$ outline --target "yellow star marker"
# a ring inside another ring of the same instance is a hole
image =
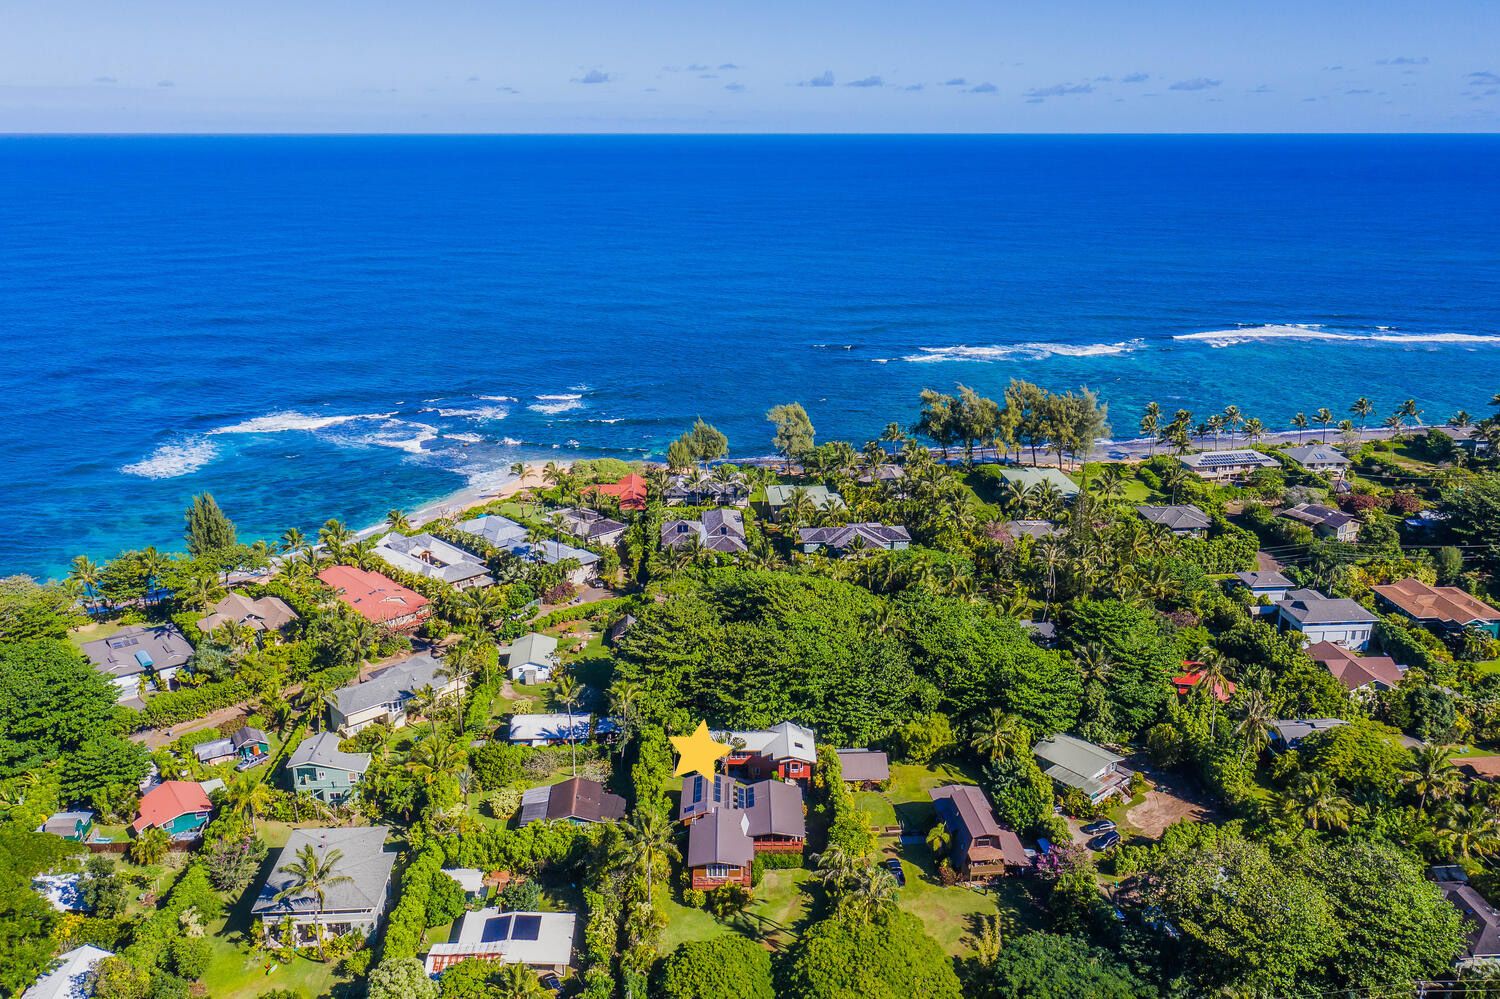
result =
[[[671,736],[671,742],[680,755],[674,775],[681,776],[696,772],[710,778],[714,778],[714,766],[716,761],[731,753],[731,746],[714,740],[705,722],[701,720],[696,730],[689,736]]]

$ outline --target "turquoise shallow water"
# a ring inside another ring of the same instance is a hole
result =
[[[789,398],[805,402],[822,436],[872,437],[892,418],[911,420],[920,388],[964,382],[994,394],[1013,376],[1061,388],[1089,384],[1111,404],[1117,436],[1130,436],[1145,400],[1204,410],[1233,402],[1271,426],[1324,404],[1340,411],[1362,393],[1386,409],[1412,395],[1431,417],[1481,411],[1500,386],[1500,138],[1422,137],[678,137],[0,138],[0,381],[10,416],[0,427],[0,572],[59,573],[74,553],[105,557],[128,545],[180,546],[181,511],[193,492],[210,489],[250,537],[340,517],[358,526],[495,476],[517,456],[654,455],[699,413],[726,431],[740,456],[768,451],[764,409]]]

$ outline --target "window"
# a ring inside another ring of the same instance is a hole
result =
[[[727,879],[732,875],[738,873],[739,868],[721,864],[711,864],[706,866],[706,874],[708,878],[715,879]]]

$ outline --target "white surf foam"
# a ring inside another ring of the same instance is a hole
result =
[[[533,397],[538,401],[527,407],[533,411],[549,415],[554,415],[582,408],[581,395],[572,393],[568,394],[541,394]]]
[[[930,363],[946,361],[966,361],[989,362],[1016,358],[1038,360],[1053,356],[1072,357],[1115,356],[1133,351],[1143,346],[1143,340],[1134,340],[1105,344],[1076,344],[1031,342],[1008,345],[979,346],[961,345],[945,347],[921,347],[918,354],[903,356],[900,360],[916,363]],[[885,363],[886,359],[876,359],[878,363]]]
[[[357,420],[374,420],[389,419],[395,413],[322,416],[292,411],[285,411],[265,415],[208,431],[212,435],[228,434],[271,433],[290,431],[314,431]]]
[[[437,438],[439,434],[436,427],[414,421],[389,420],[379,431],[358,438],[357,443],[391,448],[418,455],[428,453],[423,443]]]
[[[152,479],[166,479],[190,474],[214,460],[218,453],[218,448],[214,443],[201,437],[191,437],[161,445],[148,456],[140,461],[120,467],[120,471],[125,474]]]
[[[482,442],[484,438],[480,434],[464,433],[449,433],[444,436],[449,439],[456,440],[464,443],[473,444]]]
[[[523,443],[521,440],[510,437],[502,437],[501,444],[508,447],[518,447]]]
[[[1412,345],[1421,344],[1448,344],[1489,345],[1500,344],[1500,335],[1453,333],[1402,333],[1393,331],[1390,327],[1377,327],[1373,332],[1331,330],[1315,324],[1269,324],[1225,330],[1211,331],[1175,335],[1172,339],[1205,343],[1213,347],[1226,347],[1245,342],[1268,342],[1281,340],[1360,342]]]
[[[425,409],[422,412],[435,412],[440,416],[446,418],[459,418],[494,421],[506,419],[509,415],[509,410],[503,406],[483,406],[468,408],[447,408]]]

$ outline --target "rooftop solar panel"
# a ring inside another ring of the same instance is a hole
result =
[[[512,931],[512,939],[519,940],[533,941],[539,939],[542,917],[538,915],[525,914],[515,916]]]
[[[507,914],[490,918],[485,923],[481,939],[485,943],[493,943],[510,939],[511,931],[512,916]]]

